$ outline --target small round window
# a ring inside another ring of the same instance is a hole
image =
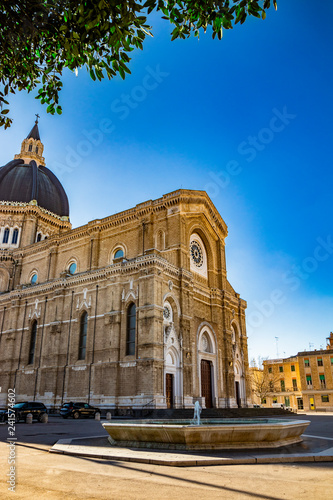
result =
[[[201,246],[198,242],[194,240],[195,241],[191,241],[190,246],[190,253],[192,260],[196,267],[202,267],[203,263],[203,252]]]
[[[74,261],[73,263],[71,263],[68,270],[69,270],[69,274],[73,275],[76,271],[77,269],[77,265]]]
[[[124,256],[124,251],[121,249],[117,249],[114,255],[115,260],[117,258],[125,257]]]
[[[34,273],[31,278],[30,281],[31,284],[33,285],[37,283],[38,276],[37,273]]]

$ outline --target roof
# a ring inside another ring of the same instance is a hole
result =
[[[15,159],[0,168],[0,200],[3,201],[28,203],[33,200],[36,200],[39,206],[59,216],[69,216],[69,208],[68,199],[63,187],[55,175],[49,169],[44,166],[38,166],[33,159],[28,165],[21,159]]]
[[[319,349],[321,350],[305,351],[299,352],[298,351],[297,356],[302,357],[317,356],[321,356],[326,354],[332,355],[333,353],[333,349]]]
[[[40,140],[40,136],[38,126],[38,122],[37,119],[33,127],[27,137],[27,139],[32,138],[36,140]]]

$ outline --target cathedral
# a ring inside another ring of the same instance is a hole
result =
[[[105,409],[116,410],[141,409],[149,405],[155,408],[192,408],[195,401],[199,401],[203,408],[227,408],[247,406],[250,400],[250,391],[245,313],[246,303],[228,282],[225,253],[226,224],[205,192],[181,189],[137,205],[127,210],[73,229],[70,222],[68,198],[62,185],[54,174],[46,167],[37,119],[27,138],[23,140],[20,153],[0,169],[0,406],[6,406],[8,389],[15,389],[17,401],[41,401],[50,409],[57,408],[65,401],[84,401]]]

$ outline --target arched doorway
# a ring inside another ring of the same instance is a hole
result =
[[[166,396],[166,405],[168,409],[169,409],[173,408],[174,404],[174,375],[169,373],[166,373],[165,385],[166,389],[165,388]]]
[[[234,404],[239,408],[247,404],[246,398],[245,375],[243,353],[240,347],[241,345],[241,339],[239,327],[236,321],[232,321],[231,327],[232,337],[231,335],[233,357],[234,375]]]
[[[167,327],[165,333],[166,340],[165,347],[164,381],[164,391],[165,401],[167,408],[180,407],[182,406],[182,398],[183,390],[182,386],[181,349],[180,343],[173,326],[171,327]]]
[[[236,359],[234,362],[234,369],[235,391],[235,401],[238,408],[242,407],[246,403],[245,392],[245,384],[243,372],[243,368],[242,363],[240,359]]]
[[[199,395],[202,399],[201,403],[203,407],[210,408],[218,406],[218,392],[217,388],[218,372],[216,350],[216,343],[215,336],[212,330],[208,325],[202,324],[198,331],[198,365],[199,387]]]
[[[205,398],[205,404],[206,408],[213,408],[212,385],[212,368],[211,361],[202,358],[201,363],[201,396]]]

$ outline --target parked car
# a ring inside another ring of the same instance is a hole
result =
[[[72,417],[75,419],[82,417],[90,417],[90,416],[94,418],[97,413],[101,414],[101,410],[86,403],[82,402],[70,402],[63,404],[60,410],[60,415],[64,418]]]
[[[15,415],[15,422],[22,420],[26,421],[26,418],[29,413],[31,413],[34,419],[40,422],[44,414],[47,414],[47,410],[46,406],[42,403],[38,402],[23,402],[15,404],[12,408],[5,410],[1,410],[1,417],[2,421],[8,421],[8,415],[11,415],[13,411]]]
[[[272,408],[278,408],[285,409],[285,405],[282,403],[273,402],[272,404]]]

